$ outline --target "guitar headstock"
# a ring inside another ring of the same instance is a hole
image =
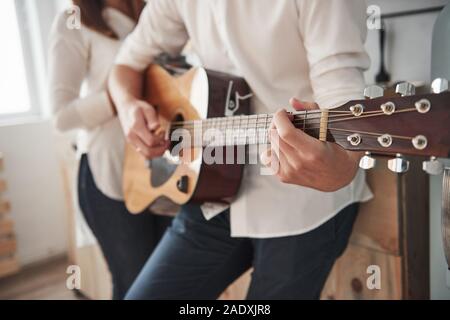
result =
[[[408,170],[408,163],[401,155],[412,155],[432,157],[430,161],[424,163],[424,170],[431,174],[438,174],[441,170],[435,157],[448,157],[450,153],[450,93],[448,89],[448,81],[444,79],[436,79],[432,85],[433,93],[427,94],[415,95],[415,87],[409,83],[401,83],[397,87],[395,96],[385,96],[383,88],[376,86],[367,87],[365,92],[366,100],[352,101],[329,112],[328,126],[329,134],[337,144],[348,150],[359,151],[365,151],[366,155],[361,161],[361,167],[368,170],[376,164],[370,154],[389,155],[397,156],[388,163],[391,170],[400,173]]]

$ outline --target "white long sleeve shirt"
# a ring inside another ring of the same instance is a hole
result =
[[[106,92],[107,80],[110,71],[123,40],[135,27],[135,22],[123,13],[113,8],[106,8],[103,13],[106,22],[118,35],[119,39],[112,39],[82,25],[80,29],[70,29],[67,25],[68,17],[64,11],[55,19],[50,36],[49,49],[49,94],[56,126],[61,132],[75,129],[79,131],[77,143],[78,155],[88,154],[88,160],[96,185],[104,194],[113,199],[118,200],[123,200],[122,185],[123,160],[125,141],[118,119],[114,115],[110,101]]]
[[[231,73],[245,78],[253,92],[252,113],[272,113],[286,104],[293,95],[307,101],[315,101],[323,108],[332,108],[353,99],[361,99],[364,87],[363,70],[368,68],[370,62],[363,45],[366,34],[364,1],[356,0],[153,0],[147,6],[135,31],[128,37],[117,58],[116,63],[129,66],[138,71],[143,71],[160,52],[178,54],[189,39],[202,65],[209,69]],[[268,238],[302,234],[320,226],[349,204],[368,200],[373,196],[365,182],[364,172],[360,171],[352,183],[336,192],[327,193],[303,187],[283,184],[274,176],[264,176],[260,174],[260,167],[256,165],[247,165],[240,193],[231,205],[231,234],[236,237]],[[203,206],[205,217],[211,217],[211,213]]]

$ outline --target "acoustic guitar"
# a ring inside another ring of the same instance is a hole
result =
[[[140,213],[149,207],[164,203],[182,205],[187,203],[230,202],[239,190],[244,164],[238,160],[238,148],[244,146],[269,144],[268,133],[273,115],[250,115],[251,90],[244,79],[226,74],[200,68],[194,68],[180,75],[173,75],[160,66],[152,64],[146,74],[144,98],[158,110],[162,129],[173,142],[172,146],[163,157],[147,161],[131,145],[127,145],[124,163],[123,189],[127,209],[133,213]],[[408,171],[409,163],[402,155],[415,155],[431,157],[424,165],[424,170],[431,174],[440,174],[444,169],[435,157],[448,157],[450,153],[450,97],[447,80],[437,78],[433,83],[433,94],[415,95],[415,87],[408,83],[402,83],[397,86],[398,97],[385,97],[381,87],[372,86],[365,89],[366,100],[351,101],[335,109],[297,112],[292,112],[292,123],[300,130],[320,140],[335,143],[347,150],[367,152],[359,165],[365,169],[372,169],[375,165],[374,154],[395,156],[389,162],[389,168],[398,174]],[[223,146],[223,158],[235,160],[209,163],[204,162],[204,153],[213,154]],[[205,133],[212,132],[225,132],[223,140]],[[179,152],[173,152],[180,144],[184,145]]]

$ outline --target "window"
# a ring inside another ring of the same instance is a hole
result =
[[[48,106],[47,93],[46,62],[47,40],[53,19],[58,9],[57,4],[61,3],[61,0],[0,0],[0,38],[2,42],[0,53],[0,125],[38,119],[44,119],[50,115]]]
[[[1,72],[0,81],[0,97],[1,101],[0,108],[0,117],[5,116],[19,116],[20,114],[29,113],[32,108],[30,101],[30,97],[27,78],[24,55],[20,33],[15,3],[15,0],[0,0],[0,39],[2,39],[2,50],[0,50],[0,68]]]

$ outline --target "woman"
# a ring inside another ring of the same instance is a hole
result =
[[[78,195],[81,211],[97,239],[111,271],[113,284],[113,299],[122,299],[170,222],[170,218],[159,216],[146,212],[139,215],[131,215],[125,208],[121,187],[122,168],[125,140],[113,105],[106,90],[108,74],[123,40],[134,28],[145,3],[137,0],[74,0],[73,3],[80,8],[82,26],[77,29],[70,25],[76,18],[66,13],[59,15],[55,20],[51,34],[49,52],[50,96],[55,118],[56,128],[60,131],[79,130],[77,145],[80,161],[78,180]]]

